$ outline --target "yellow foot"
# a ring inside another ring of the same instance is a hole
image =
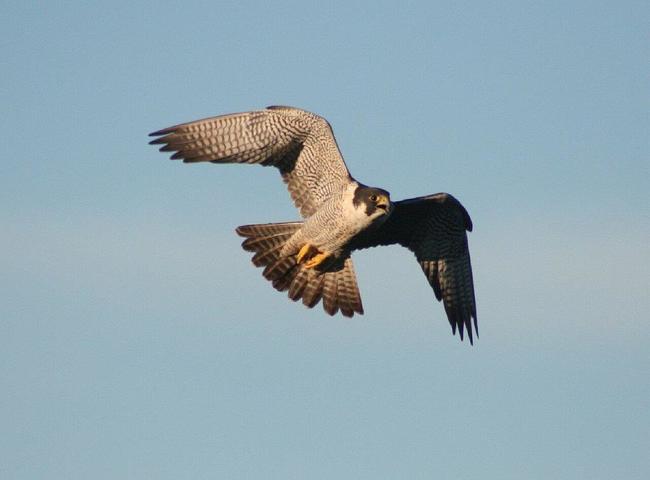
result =
[[[306,243],[300,250],[297,255],[296,261],[299,264],[308,259],[321,252],[314,246],[308,243]]]
[[[324,253],[318,253],[305,263],[305,268],[311,269],[312,268],[316,267],[322,263],[328,258],[328,254]]]

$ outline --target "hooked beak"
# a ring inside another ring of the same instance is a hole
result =
[[[389,211],[391,206],[390,201],[387,197],[383,196],[378,199],[378,200],[376,204],[376,207],[381,209],[387,212]]]

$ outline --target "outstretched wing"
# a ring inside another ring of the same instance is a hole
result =
[[[240,163],[258,164],[278,167],[296,206],[304,218],[312,215],[321,203],[334,192],[344,187],[351,179],[334,137],[331,127],[325,119],[310,112],[290,107],[269,107],[265,110],[219,116],[182,124],[154,132],[149,135],[159,137],[149,143],[163,145],[159,151],[174,152],[171,159],[181,159],[185,162]]]
[[[353,249],[361,249],[380,245],[399,244],[414,252],[438,300],[442,300],[454,334],[459,329],[461,340],[466,329],[471,343],[473,343],[472,321],[478,338],[476,306],[471,266],[466,231],[472,231],[472,223],[468,213],[458,200],[446,193],[438,194],[395,202],[393,211],[385,223],[374,230],[364,232],[349,246]]]

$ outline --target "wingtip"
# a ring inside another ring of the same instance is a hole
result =
[[[235,230],[236,234],[242,237],[250,237],[250,226],[246,225],[242,225],[235,228]]]
[[[476,317],[476,311],[473,316],[472,314],[472,318],[474,319],[474,333],[476,333],[476,338],[478,341],[478,320]]]
[[[476,315],[474,313],[467,321],[466,328],[470,343],[473,347],[474,343],[474,336],[478,341],[479,337],[479,334]],[[474,327],[472,330],[472,322]]]
[[[159,138],[155,138],[155,139],[148,142],[151,145],[159,145],[165,143],[166,143],[163,138],[165,137],[157,137]],[[153,134],[149,134],[149,136],[153,136]]]
[[[179,125],[176,126],[168,127],[149,133],[148,136],[153,137],[157,137],[162,135],[166,135],[173,132],[178,129]]]
[[[467,335],[470,345],[473,346],[474,344],[473,332],[469,328],[467,331]],[[460,329],[459,330],[459,335],[461,342],[464,342],[464,331]],[[478,334],[476,334],[476,338],[478,339]],[[454,334],[455,337],[455,331],[453,334]]]
[[[474,346],[474,338],[479,339],[479,335],[477,321],[475,314],[473,314],[467,318],[451,319],[453,318],[448,319],[452,329],[452,335],[454,335],[455,337],[457,330],[461,341],[463,343],[466,333],[468,338],[471,345]]]

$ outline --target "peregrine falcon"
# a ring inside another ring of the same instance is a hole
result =
[[[277,167],[302,218],[300,221],[239,226],[235,231],[245,239],[241,247],[253,253],[252,261],[255,266],[264,268],[263,275],[279,291],[288,291],[288,297],[312,309],[322,299],[324,309],[330,316],[340,311],[346,317],[364,313],[351,257],[352,251],[383,245],[400,244],[413,252],[438,300],[442,300],[453,333],[459,332],[462,341],[465,330],[472,344],[474,332],[478,336],[476,306],[466,231],[472,231],[472,223],[468,213],[458,200],[445,192],[393,202],[387,190],[367,186],[354,179],[348,171],[328,121],[314,113],[286,106],[272,106],[264,110],[223,115],[181,124],[153,132],[151,144],[162,145],[159,151],[172,152],[171,159],[181,159],[185,162],[244,163]]]

